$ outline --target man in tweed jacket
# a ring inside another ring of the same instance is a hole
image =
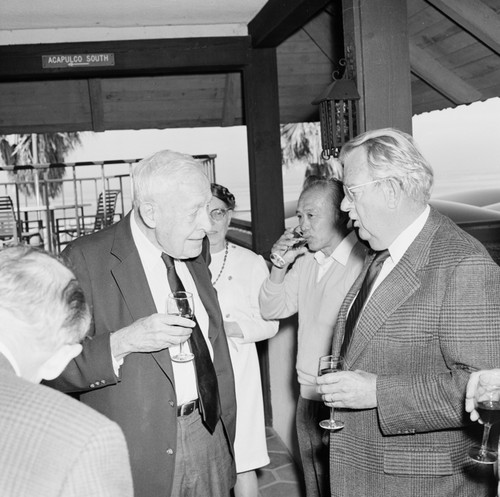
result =
[[[83,296],[83,291],[72,273],[52,256],[26,247],[18,246],[0,251],[0,496],[6,497],[132,497],[133,492],[131,471],[125,439],[119,427],[99,413],[71,398],[50,388],[36,384],[42,379],[51,379],[58,375],[72,358],[80,353],[82,348],[79,343],[88,329],[90,322],[90,313]]]
[[[363,496],[476,497],[496,495],[492,467],[475,464],[467,458],[467,449],[480,437],[481,427],[469,420],[464,408],[466,386],[471,371],[500,365],[500,268],[492,261],[483,246],[446,218],[427,205],[433,181],[432,169],[417,149],[410,135],[391,129],[382,129],[362,134],[344,146],[340,158],[344,165],[345,198],[342,204],[362,238],[376,251],[388,249],[390,256],[385,262],[360,315],[345,354],[346,371],[318,378],[318,390],[327,404],[336,408],[336,417],[345,422],[345,428],[330,436],[331,495],[335,497]],[[334,335],[332,349],[334,354],[341,350],[347,316],[367,271],[369,261],[349,292],[341,308]]]

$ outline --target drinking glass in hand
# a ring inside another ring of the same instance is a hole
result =
[[[296,249],[306,245],[307,241],[303,237],[302,229],[299,225],[293,229],[292,234],[293,235],[294,243],[287,248],[278,252],[272,252],[270,256],[270,260],[276,267],[281,268],[285,266],[286,262],[282,257],[290,250]]]
[[[344,365],[344,361],[343,357],[335,356],[331,355],[321,356],[319,360],[318,375],[320,376],[331,373],[335,373],[343,370]],[[326,430],[336,431],[344,428],[344,423],[334,419],[334,409],[332,406],[330,409],[330,418],[327,420],[322,420],[319,424],[320,427]]]
[[[469,450],[469,457],[477,462],[485,464],[494,464],[497,460],[497,452],[488,447],[488,441],[491,425],[500,421],[500,373],[490,372],[486,372],[480,375],[474,398],[475,407],[480,416],[480,418],[484,424],[484,428],[482,442],[480,446],[476,445]]]
[[[168,294],[166,306],[166,313],[170,315],[175,315],[190,319],[193,319],[194,315],[194,306],[193,297],[191,293],[183,291],[178,291]],[[177,362],[186,362],[190,361],[194,358],[194,354],[184,348],[188,348],[187,341],[179,344],[179,353],[170,357]]]

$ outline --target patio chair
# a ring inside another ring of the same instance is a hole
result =
[[[79,221],[80,232],[78,235],[77,221],[75,217],[69,218],[56,218],[56,231],[55,232],[57,243],[59,249],[77,237],[89,234],[111,225],[121,218],[121,214],[115,213],[118,195],[122,192],[119,190],[106,190],[104,195],[100,193],[98,199],[96,213],[92,216],[80,216]]]
[[[0,247],[6,246],[17,245],[21,242],[36,245],[43,245],[42,234],[43,225],[42,221],[36,221],[37,225],[36,229],[26,231],[20,230],[16,217],[12,200],[10,196],[0,196]],[[31,243],[34,237],[38,238],[38,243]],[[28,221],[25,224],[28,229],[32,223]]]

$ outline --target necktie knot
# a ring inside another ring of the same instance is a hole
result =
[[[168,270],[174,267],[175,267],[174,262],[174,261],[171,256],[170,256],[164,252],[161,255],[162,258]]]
[[[388,249],[383,249],[385,250],[377,251],[375,252],[375,256],[373,260],[372,264],[374,263],[379,265],[383,263],[390,255],[390,253]]]

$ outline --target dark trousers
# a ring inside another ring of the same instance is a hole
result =
[[[235,482],[235,466],[224,431],[220,420],[212,436],[203,424],[199,411],[195,410],[192,414],[178,418],[177,450],[173,486],[171,497],[229,497],[231,489]]]
[[[322,402],[309,400],[299,397],[297,404],[296,419],[296,425],[300,454],[303,468],[306,492],[306,497],[330,497],[329,480],[329,434],[319,427],[319,422],[323,419],[328,419],[329,415],[329,408]]]

